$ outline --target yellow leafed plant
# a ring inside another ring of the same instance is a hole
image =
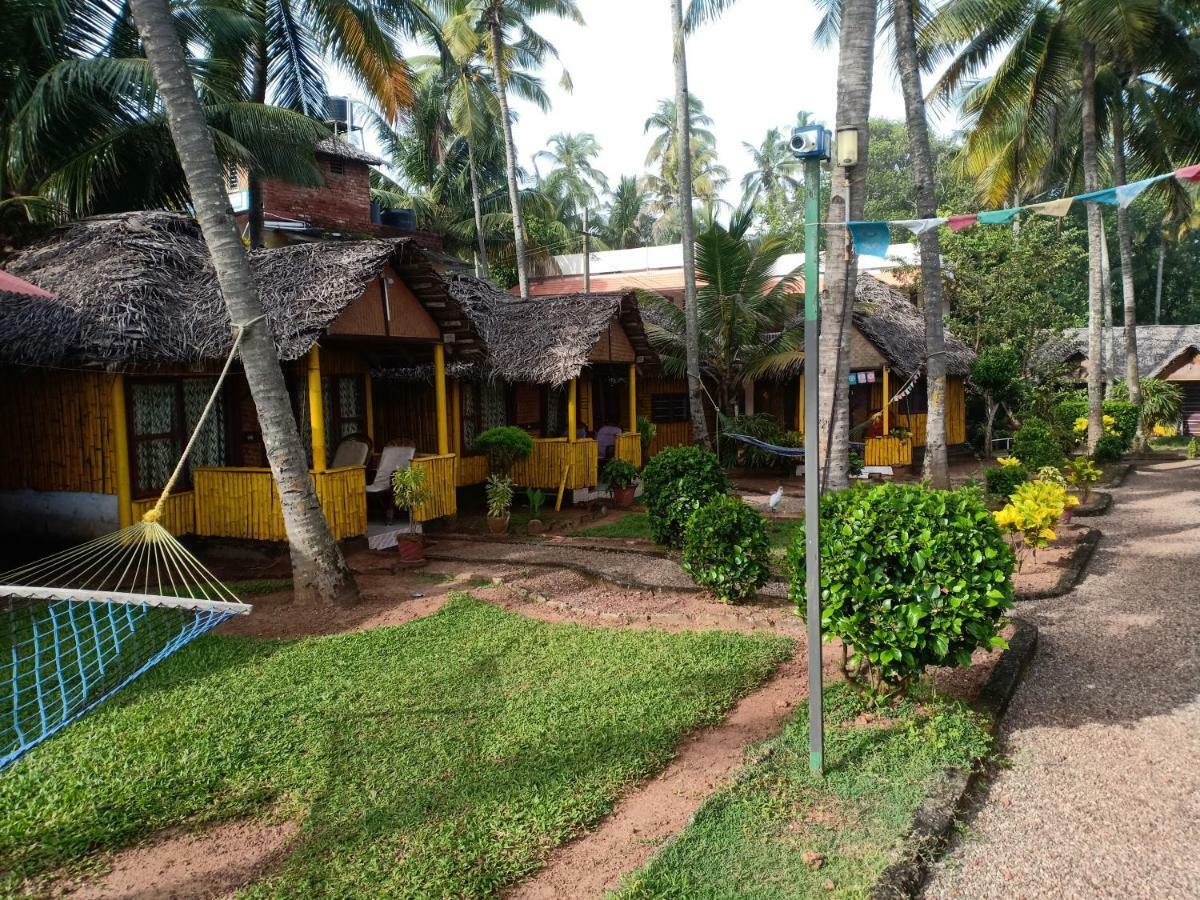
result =
[[[1065,486],[1052,481],[1030,481],[1020,485],[1003,508],[994,513],[995,521],[1013,544],[1021,543],[1034,550],[1045,548],[1057,537],[1055,527],[1067,509],[1079,504],[1078,498],[1067,493]]]

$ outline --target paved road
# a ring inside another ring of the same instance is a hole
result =
[[[1040,649],[1009,711],[1000,737],[1011,766],[1002,770],[958,843],[936,867],[925,897],[946,898],[1200,898],[1200,463],[1170,462],[1141,467],[1116,493],[1113,512],[1097,521],[1104,535],[1088,576],[1070,596],[1020,605],[1019,613],[1034,619],[1042,629]]]

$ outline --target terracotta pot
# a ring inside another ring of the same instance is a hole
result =
[[[424,539],[422,534],[397,534],[397,547],[400,558],[407,562],[415,562],[424,560]]]
[[[527,534],[534,535],[542,534],[546,529],[544,524],[541,520],[535,519],[530,519],[527,524]]]
[[[497,535],[506,533],[509,525],[509,516],[499,517],[494,517],[488,516],[487,521],[489,532]]]
[[[631,507],[634,501],[636,490],[632,485],[628,487],[617,487],[612,490],[613,500],[613,506],[623,509]]]

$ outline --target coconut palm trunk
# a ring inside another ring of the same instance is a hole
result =
[[[1103,237],[1101,211],[1097,203],[1087,203],[1087,216],[1089,260],[1088,293],[1089,323],[1088,358],[1090,362],[1088,377],[1088,451],[1093,452],[1103,433],[1104,359],[1103,336],[1104,302],[1102,247]],[[1081,48],[1082,100],[1082,146],[1085,190],[1090,192],[1099,189],[1098,143],[1096,108],[1096,52],[1093,43],[1084,40]]]
[[[263,308],[225,191],[221,169],[186,62],[184,53],[167,0],[132,0],[131,6],[150,66],[163,98],[169,129],[189,186],[194,209],[215,268],[218,282],[233,323],[251,323],[263,317]],[[255,404],[268,458],[278,490],[290,546],[297,598],[316,597],[329,602],[347,603],[357,601],[357,587],[324,518],[306,462],[306,454],[295,421],[270,328],[262,320],[248,329],[240,348],[240,356]]]
[[[488,26],[491,37],[492,62],[505,147],[508,187],[513,223],[515,252],[519,291],[522,299],[529,299],[529,287],[524,226],[520,203],[515,144],[507,95],[503,47],[503,32],[501,20],[501,3],[495,1],[489,6]]]
[[[840,489],[848,486],[849,422],[849,363],[852,308],[857,286],[857,262],[847,229],[840,223],[861,219],[865,207],[867,171],[868,129],[876,31],[877,5],[873,0],[844,0],[841,18],[846,27],[840,28],[836,120],[837,129],[858,129],[858,163],[850,167],[834,165],[829,207],[826,258],[826,288],[823,294],[819,360],[820,380],[820,425],[816,443],[822,456],[822,490]]]
[[[484,233],[480,194],[474,153],[473,140],[467,139],[468,163],[474,217],[477,239],[479,258],[479,267],[478,276],[484,279],[488,279],[489,273],[486,242]]]
[[[681,0],[671,0],[675,94],[677,118],[676,134],[680,216],[684,282],[685,342],[689,403],[694,443],[708,448],[709,439],[703,403],[700,369],[700,340],[695,263],[695,239],[692,190],[692,169],[690,109],[686,57],[685,32]]]
[[[1165,229],[1160,235],[1156,272],[1154,325],[1161,324],[1162,293],[1165,261],[1167,249],[1167,239]]]
[[[1118,206],[1117,215],[1124,321],[1124,348],[1126,381],[1131,401],[1140,407],[1141,393],[1138,366],[1136,327],[1136,300],[1133,268],[1132,227],[1128,211],[1125,207]],[[1112,113],[1113,159],[1113,172],[1117,185],[1124,185],[1127,179],[1125,153],[1123,109],[1119,103]]]
[[[947,387],[945,356],[944,311],[938,232],[934,229],[920,235],[920,245],[926,343],[927,420],[923,475],[935,488],[948,489],[950,485],[948,467],[945,411]],[[919,218],[932,218],[938,213],[933,177],[933,163],[920,72],[918,66],[912,0],[893,0],[893,19],[896,57],[906,109],[906,121],[912,158],[917,213]]]

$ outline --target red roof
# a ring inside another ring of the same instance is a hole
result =
[[[0,293],[14,293],[45,297],[53,299],[55,295],[36,286],[3,270],[0,270]]]

